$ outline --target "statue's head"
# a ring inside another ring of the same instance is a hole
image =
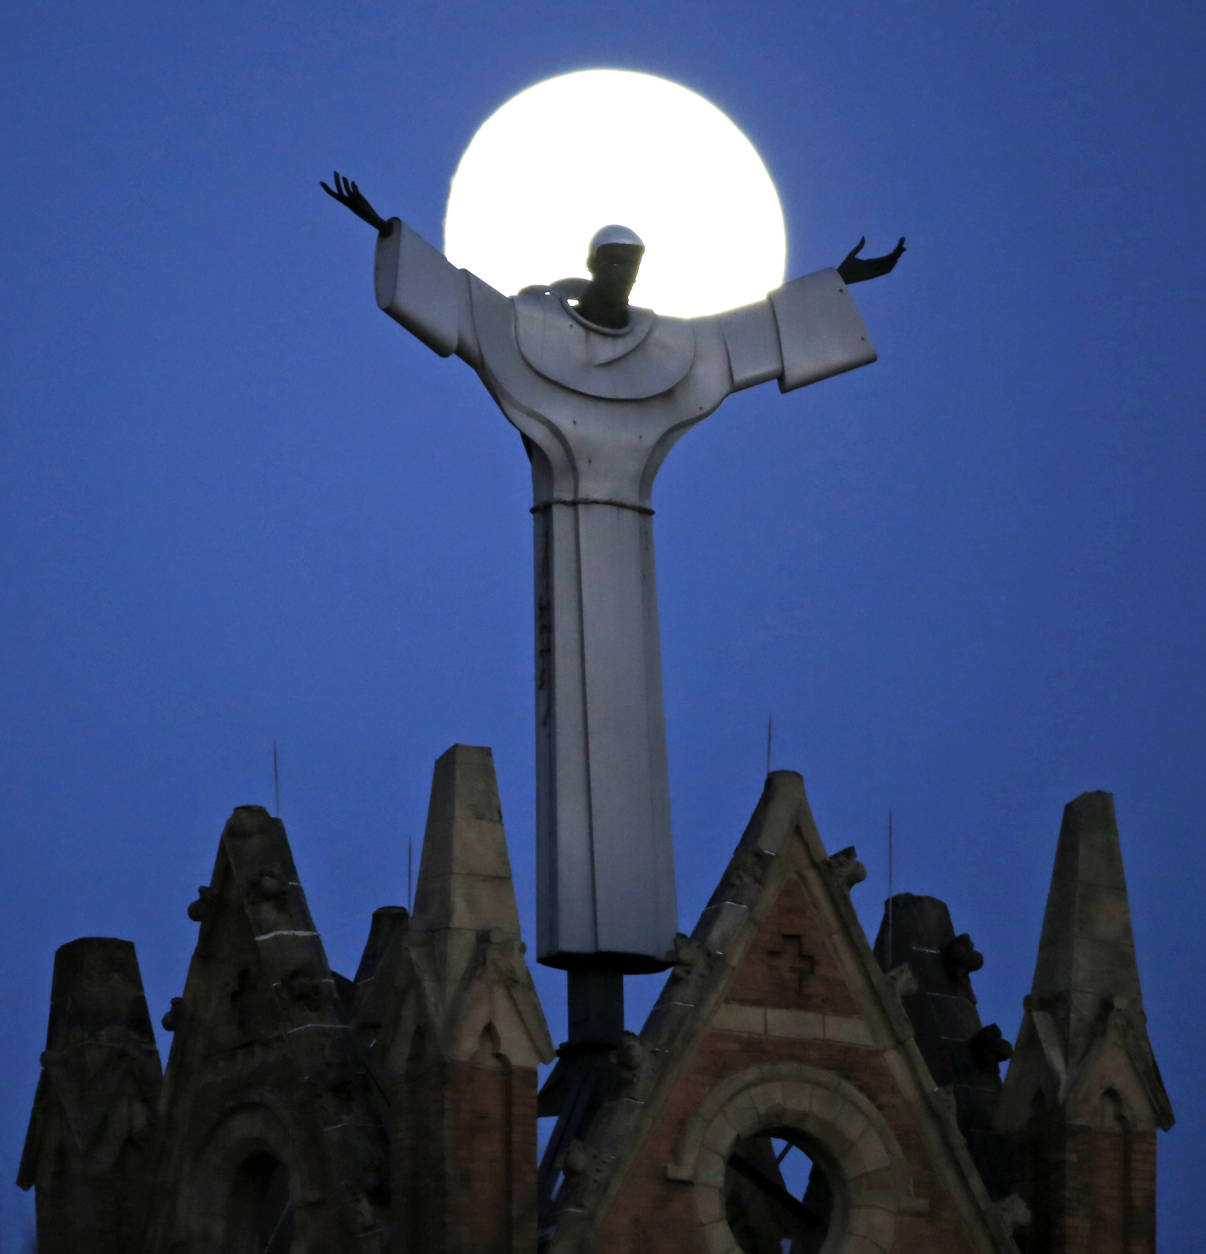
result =
[[[639,236],[629,228],[617,225],[608,225],[599,230],[591,240],[587,261],[591,281],[578,301],[577,310],[582,317],[601,326],[613,329],[623,329],[628,323],[628,298],[637,276],[645,246]]]
[[[645,246],[639,236],[629,228],[619,225],[608,225],[600,229],[591,240],[587,261],[587,267],[595,284],[609,294],[622,295],[625,303],[637,276]]]

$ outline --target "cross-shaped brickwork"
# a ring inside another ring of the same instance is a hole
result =
[[[803,947],[803,937],[799,934],[780,934],[780,940],[767,950],[768,955],[775,959],[775,965],[784,970],[786,974],[795,976],[797,995],[802,995],[807,981],[811,979],[815,971],[815,959],[810,955],[805,953]],[[782,960],[786,954],[786,963]]]

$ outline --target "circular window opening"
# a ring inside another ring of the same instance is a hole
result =
[[[774,1129],[735,1141],[726,1164],[725,1189],[726,1220],[741,1250],[747,1254],[820,1254],[833,1219],[834,1195],[828,1176],[801,1141],[799,1133],[790,1129]]]

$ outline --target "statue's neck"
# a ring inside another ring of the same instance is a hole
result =
[[[609,299],[598,291],[596,285],[592,283],[581,296],[576,307],[577,314],[586,321],[611,330],[623,330],[629,325],[629,309],[627,300],[619,301]]]

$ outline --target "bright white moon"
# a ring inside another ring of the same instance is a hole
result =
[[[637,231],[647,246],[631,302],[669,315],[691,316],[716,312],[758,300],[783,282],[786,244],[782,212],[772,180],[752,144],[722,112],[699,95],[675,83],[650,75],[618,70],[588,70],[541,81],[512,98],[484,122],[465,151],[453,178],[445,219],[445,254],[507,295],[532,284],[585,275],[588,240],[604,224],[619,223]]]

